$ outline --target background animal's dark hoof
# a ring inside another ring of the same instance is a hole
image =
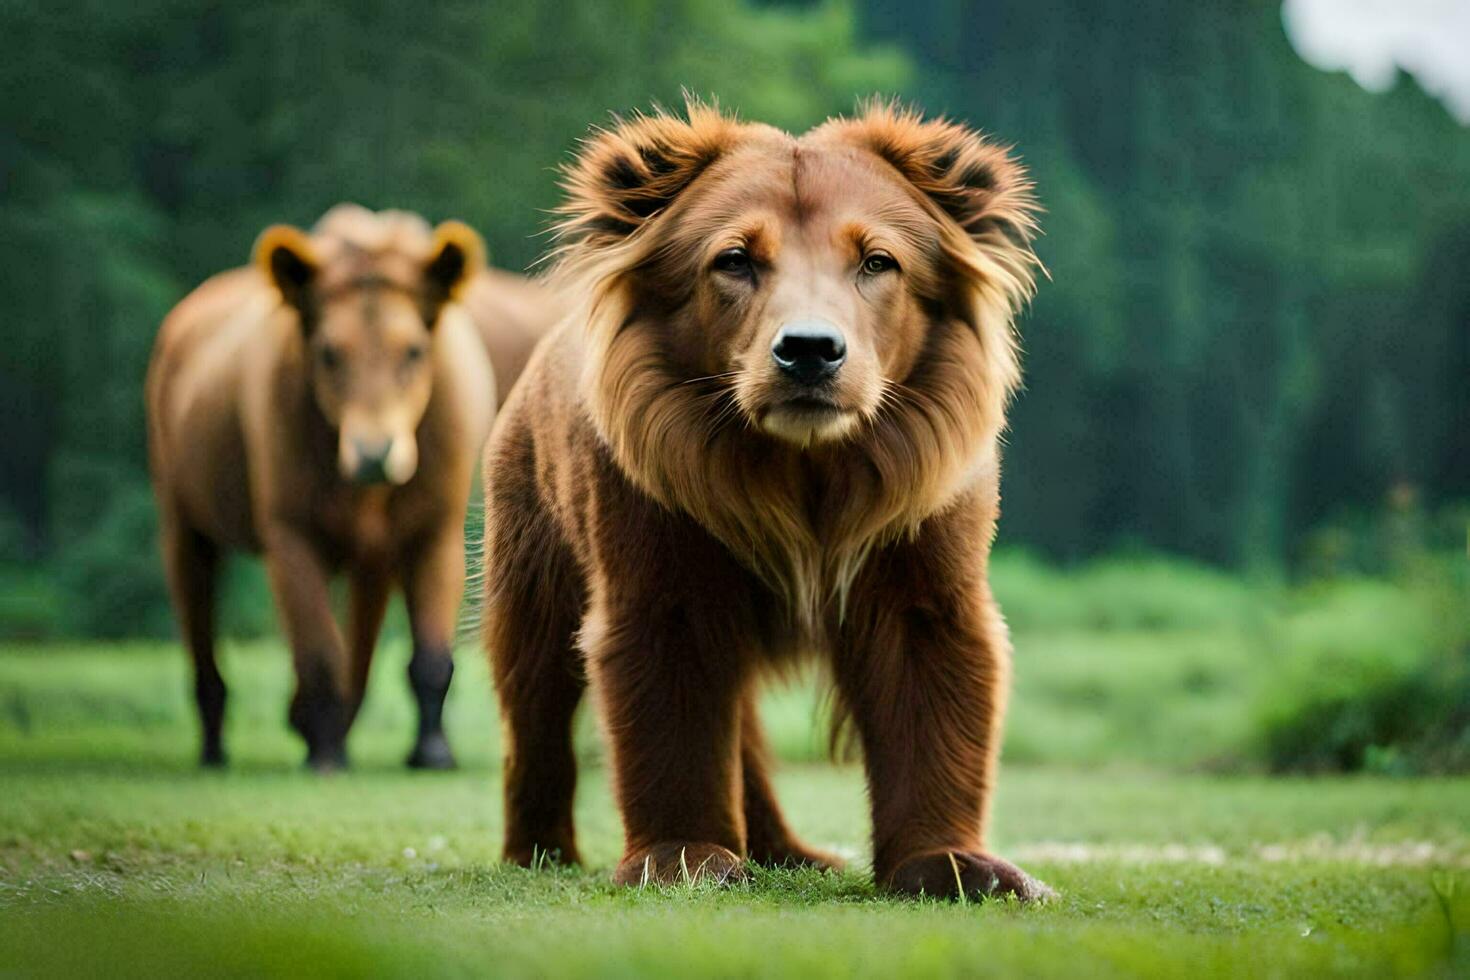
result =
[[[336,748],[310,751],[306,761],[307,768],[319,774],[325,775],[342,771],[348,768],[348,759],[344,748]]]
[[[221,747],[207,747],[202,750],[199,763],[202,768],[209,769],[224,769],[227,764],[227,758]]]
[[[890,877],[888,885],[891,890],[907,894],[953,899],[963,893],[966,898],[973,899],[1012,896],[1023,902],[1043,901],[1055,897],[1054,891],[1013,864],[983,853],[956,851],[943,851],[914,857],[903,862]]]
[[[455,758],[445,737],[441,734],[420,739],[407,760],[408,767],[415,769],[440,770],[451,770],[457,767]]]

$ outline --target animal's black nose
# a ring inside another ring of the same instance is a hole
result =
[[[387,480],[386,466],[387,458],[392,446],[392,439],[378,441],[356,440],[355,447],[358,457],[358,465],[353,478],[360,483],[378,483]]]
[[[828,321],[814,319],[791,322],[781,328],[772,347],[772,355],[779,368],[790,377],[804,384],[811,384],[833,377],[844,362],[847,353],[845,340],[840,330]]]

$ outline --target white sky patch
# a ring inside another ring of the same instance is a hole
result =
[[[1284,0],[1282,15],[1286,33],[1296,51],[1306,62],[1324,71],[1346,71],[1365,89],[1380,93],[1393,86],[1399,68],[1411,75],[1424,90],[1440,100],[1459,122],[1470,126],[1470,0]]]

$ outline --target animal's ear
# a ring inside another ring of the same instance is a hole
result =
[[[424,273],[425,289],[428,305],[435,315],[430,317],[431,322],[435,319],[439,308],[445,303],[457,298],[468,283],[481,271],[485,264],[485,249],[482,239],[474,229],[460,221],[450,220],[439,224],[434,230],[433,241]]]
[[[285,301],[300,310],[306,303],[308,289],[316,276],[319,266],[310,238],[302,230],[286,225],[274,225],[264,230],[257,239],[253,251],[254,263],[278,289]]]
[[[989,141],[973,128],[943,119],[924,119],[919,113],[889,102],[874,102],[858,118],[831,123],[843,137],[883,158],[977,241],[1027,248],[1037,229],[1035,217],[1038,207],[1026,169],[1012,156],[1008,147]]]
[[[663,210],[707,168],[738,141],[742,125],[715,107],[692,101],[686,105],[686,119],[661,111],[617,121],[612,128],[593,131],[583,144],[573,163],[563,168],[563,187],[568,198],[556,211],[561,217],[556,230],[563,242],[596,245],[614,244],[628,237]]]

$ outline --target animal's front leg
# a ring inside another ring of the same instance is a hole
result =
[[[353,568],[350,574],[347,631],[348,677],[348,722],[349,728],[360,710],[364,699],[377,640],[385,614],[393,582],[386,570],[372,566]]]
[[[905,567],[902,580],[886,577],[886,587],[863,599],[860,614],[848,626],[837,662],[838,686],[856,724],[864,751],[872,809],[875,876],[880,886],[901,892],[942,897],[1012,895],[1026,901],[1047,896],[1048,889],[1015,866],[987,852],[984,827],[996,768],[1008,679],[1009,645],[1005,629],[981,579],[955,583]]]
[[[669,883],[702,878],[724,881],[742,873],[744,837],[740,782],[740,667],[727,633],[703,611],[653,594],[613,603],[596,599],[581,636],[612,751],[615,791],[625,827],[624,855],[613,877],[621,884]]]
[[[452,522],[435,532],[417,549],[404,576],[405,591],[413,638],[413,651],[408,670],[410,684],[417,703],[419,723],[415,744],[406,762],[412,768],[453,769],[456,763],[443,729],[443,709],[453,672],[452,648],[464,582],[464,553],[462,523]]]
[[[292,650],[297,682],[289,714],[290,723],[307,741],[309,766],[323,772],[346,766],[345,744],[349,713],[346,695],[347,673],[342,640],[330,607],[326,570],[310,541],[291,526],[276,524],[265,532],[265,557],[269,578],[281,620]]]

